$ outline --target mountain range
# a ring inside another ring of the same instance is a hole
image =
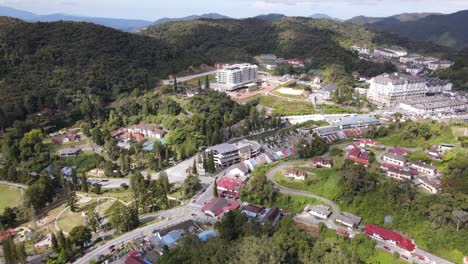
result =
[[[468,9],[451,14],[445,14],[419,13],[397,15],[385,18],[377,17],[355,17],[347,21],[348,22],[384,30],[402,35],[403,36],[417,40],[431,42],[440,45],[460,49],[468,46]]]
[[[234,62],[239,61],[252,61],[254,55],[265,53],[273,53],[286,58],[302,58],[311,66],[315,68],[333,64],[344,65],[348,71],[373,71],[370,75],[379,74],[386,70],[385,66],[359,60],[357,56],[342,44],[347,43],[359,43],[366,45],[400,46],[416,52],[424,48],[437,51],[439,47],[413,42],[395,35],[349,23],[342,23],[326,19],[313,19],[302,17],[285,17],[271,21],[258,19],[207,19],[173,22],[150,26],[137,35],[90,23],[65,22],[31,23],[12,18],[0,17],[0,122],[9,124],[13,121],[45,108],[52,109],[66,109],[68,105],[74,105],[82,100],[97,100],[104,103],[111,102],[116,98],[135,89],[144,90],[152,89],[159,79],[166,78],[170,74],[176,74],[190,67],[205,64],[211,65],[216,61]],[[91,99],[84,99],[84,94]]]
[[[137,29],[143,28],[152,24],[152,22],[143,20],[123,19],[111,18],[93,17],[79,16],[59,13],[57,14],[44,15],[40,15],[25,11],[3,6],[0,6],[0,16],[4,16],[17,18],[25,21],[32,22],[45,22],[64,21],[87,22],[105,26],[117,29],[124,31],[133,31]]]
[[[30,12],[4,6],[0,6],[0,16],[3,16],[17,18],[29,22],[47,22],[64,21],[87,22],[105,26],[124,31],[132,32],[133,31],[139,31],[151,25],[158,25],[170,22],[183,21],[190,21],[200,19],[232,19],[230,17],[216,13],[210,13],[199,15],[193,15],[176,18],[170,18],[166,17],[153,21],[130,19],[108,18],[80,16],[60,13],[45,15],[40,15]],[[255,19],[266,20],[274,20],[286,17],[286,15],[282,14],[270,13],[272,14],[265,14],[251,17]],[[323,19],[329,19],[337,21],[342,21],[324,14],[313,14],[308,18]]]

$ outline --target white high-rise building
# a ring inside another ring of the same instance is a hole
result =
[[[258,65],[247,64],[241,64],[227,65],[222,69],[218,70],[216,76],[217,83],[231,88],[226,90],[233,90],[237,88],[242,85],[253,82],[257,82],[257,75]]]
[[[383,74],[375,77],[370,80],[370,87],[367,96],[369,101],[376,104],[388,106],[393,106],[398,105],[401,101],[416,98],[424,97],[426,94],[426,81],[422,78],[405,74],[397,73],[393,73],[391,74]]]

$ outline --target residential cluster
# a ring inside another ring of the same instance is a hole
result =
[[[386,176],[398,180],[406,180],[427,191],[434,194],[441,192],[442,188],[440,171],[433,164],[429,164],[422,161],[409,161],[407,157],[410,151],[398,147],[383,151],[379,160],[380,167],[384,172]],[[371,153],[370,149],[371,147],[383,149],[385,147],[379,142],[367,139],[362,139],[352,143],[346,149],[346,158],[357,164],[361,164],[365,167],[369,167]],[[441,159],[443,154],[456,146],[444,144],[443,145],[431,147],[429,151],[429,157],[437,159]]]
[[[119,140],[117,145],[122,148],[126,149],[130,148],[131,143],[136,142],[143,143],[148,142],[148,139],[162,139],[169,132],[163,129],[160,125],[142,123],[140,124],[136,124],[131,126],[127,128],[120,128],[111,132],[112,137]],[[151,146],[150,144],[146,146]]]

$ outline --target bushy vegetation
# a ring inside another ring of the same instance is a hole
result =
[[[256,264],[265,263],[342,263],[347,264],[364,262],[375,254],[374,242],[360,235],[352,240],[340,237],[333,232],[329,231],[323,226],[320,230],[321,236],[316,239],[312,238],[302,229],[296,226],[291,217],[284,218],[273,227],[268,223],[262,224],[256,221],[250,221],[242,212],[229,212],[215,227],[219,234],[219,238],[214,238],[202,243],[196,236],[190,235],[184,236],[175,249],[165,252],[158,261],[163,264],[174,263],[248,263]]]
[[[454,63],[454,65],[448,69],[437,71],[435,75],[443,79],[447,79],[453,81],[454,89],[464,91],[468,91],[468,74],[466,74],[468,71],[468,47],[451,56],[450,58]]]

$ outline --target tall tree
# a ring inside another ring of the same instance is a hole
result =
[[[214,197],[218,197],[218,190],[217,185],[217,181],[215,178],[213,189],[213,193]]]
[[[16,257],[19,264],[23,264],[27,263],[27,255],[24,243],[20,243],[19,245],[16,245]]]
[[[51,243],[52,249],[56,252],[60,251],[59,250],[59,246],[56,235],[54,234],[56,233],[52,233],[51,236]]]
[[[208,74],[205,78],[205,89],[209,89],[210,87],[210,82]]]
[[[89,191],[88,188],[87,178],[85,174],[83,174],[85,173],[81,174],[81,191],[87,193]]]

